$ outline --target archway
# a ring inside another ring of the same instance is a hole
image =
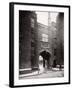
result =
[[[44,70],[46,68],[47,69],[51,66],[49,65],[51,54],[50,53],[44,50],[43,52],[42,50],[39,54],[39,68]]]

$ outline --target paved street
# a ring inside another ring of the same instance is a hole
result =
[[[22,79],[28,79],[33,78],[31,79],[36,78],[49,78],[62,77],[64,76],[64,70],[44,70],[44,71],[40,73],[41,72],[37,72],[37,74],[25,77],[20,78]]]

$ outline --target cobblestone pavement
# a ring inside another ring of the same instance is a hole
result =
[[[51,78],[64,77],[64,70],[44,70],[44,71],[40,73],[39,71],[38,74],[26,77],[22,77],[21,79],[28,79],[33,78],[31,79],[42,78]]]

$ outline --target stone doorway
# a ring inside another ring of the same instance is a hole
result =
[[[40,71],[43,71],[48,69],[50,65],[49,66],[50,61],[51,60],[49,60],[51,56],[49,52],[45,51],[41,51],[43,52],[40,52],[39,57],[39,67]]]

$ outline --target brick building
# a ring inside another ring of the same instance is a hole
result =
[[[49,25],[51,26],[47,26],[43,24],[39,23],[38,24],[38,56],[41,52],[45,51],[49,52],[51,55],[51,57],[49,63],[51,67],[53,65],[53,61],[55,57],[55,51],[54,51],[56,47],[56,24],[57,23],[53,22]]]
[[[35,12],[27,11],[19,11],[19,68],[20,74],[24,72],[24,70],[38,69],[38,55],[37,42],[38,38],[37,40],[37,34],[38,36],[37,31],[37,18]]]

